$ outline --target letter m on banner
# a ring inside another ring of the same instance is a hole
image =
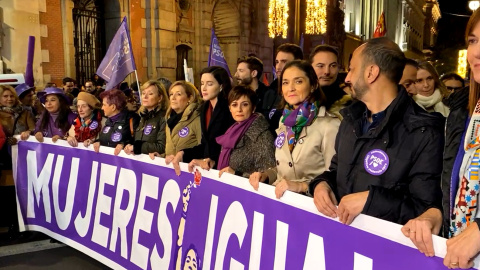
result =
[[[119,29],[117,31],[109,46],[108,50],[105,56],[97,70],[97,75],[98,75],[107,81],[106,90],[110,90],[114,88],[124,80],[127,75],[136,70],[136,67],[133,54],[131,48],[131,43],[129,31],[127,25],[126,17],[124,17]]]

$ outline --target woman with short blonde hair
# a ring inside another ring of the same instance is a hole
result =
[[[141,97],[142,105],[138,112],[141,118],[138,126],[135,132],[134,144],[127,144],[124,149],[125,153],[130,154],[143,154],[156,153],[163,154],[165,151],[166,137],[165,128],[166,124],[165,115],[169,103],[165,88],[158,81],[150,80],[142,85]]]

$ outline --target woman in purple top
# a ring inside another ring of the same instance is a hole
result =
[[[71,102],[61,88],[49,87],[42,92],[36,93],[39,99],[45,107],[45,110],[37,122],[34,134],[38,141],[42,142],[44,137],[49,137],[54,142],[60,138],[64,138],[74,121],[76,116],[70,109]]]

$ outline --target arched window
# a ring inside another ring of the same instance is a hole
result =
[[[192,48],[187,45],[181,44],[176,47],[177,55],[177,61],[176,76],[176,80],[185,80],[184,67],[184,59],[186,59],[189,66],[190,67],[194,66],[193,65],[192,58],[193,60],[192,53]]]

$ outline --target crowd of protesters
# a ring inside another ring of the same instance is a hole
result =
[[[101,147],[112,147],[116,156],[122,151],[130,155],[147,154],[153,159],[161,157],[180,174],[179,162],[186,162],[191,172],[196,165],[206,170],[218,169],[220,178],[226,173],[247,178],[254,189],[258,190],[260,182],[275,186],[275,196],[280,199],[287,190],[311,197],[319,212],[349,225],[361,213],[404,225],[401,231],[427,256],[434,256],[432,236],[437,234],[449,238],[444,263],[451,268],[467,268],[472,266],[472,259],[480,250],[480,238],[478,205],[480,156],[480,11],[476,10],[470,19],[466,30],[467,56],[471,69],[469,84],[455,72],[439,76],[431,62],[407,59],[396,43],[386,38],[370,39],[355,50],[348,66],[348,74],[340,71],[338,50],[328,45],[316,46],[306,61],[299,46],[286,43],[277,48],[275,62],[277,78],[268,86],[261,82],[263,62],[253,55],[239,58],[233,79],[223,67],[213,66],[202,69],[200,88],[186,81],[171,82],[165,78],[147,81],[138,90],[135,84],[122,83],[115,89],[104,89],[98,76],[88,81],[79,89],[72,78],[63,79],[63,89],[50,84],[40,92],[24,83],[16,87],[0,86],[0,104],[1,192],[15,202],[11,169],[11,146],[17,143],[16,134],[22,141],[33,135],[41,143],[44,137],[67,141],[73,148],[81,144],[98,152]],[[14,207],[8,214],[10,222],[15,219]]]

